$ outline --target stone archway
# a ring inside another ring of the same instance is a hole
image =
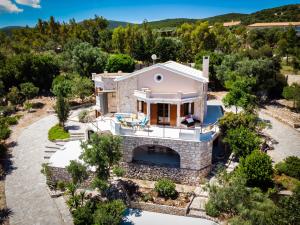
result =
[[[133,151],[133,153],[132,162],[138,164],[156,166],[166,167],[173,168],[180,168],[180,155],[174,150],[168,147],[160,145],[143,145],[136,147]]]

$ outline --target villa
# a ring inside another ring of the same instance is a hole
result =
[[[193,184],[199,183],[200,178],[210,173],[212,162],[212,150],[218,139],[218,128],[215,123],[222,114],[222,108],[218,106],[208,106],[207,101],[209,62],[209,57],[203,57],[203,71],[198,70],[176,62],[171,61],[160,63],[129,73],[109,73],[93,74],[92,78],[95,84],[96,103],[95,107],[96,121],[89,124],[86,133],[86,138],[90,137],[91,133],[98,132],[107,132],[123,137],[123,160],[122,165],[125,169],[127,177],[141,179],[155,180],[161,177],[168,177],[180,183]]]

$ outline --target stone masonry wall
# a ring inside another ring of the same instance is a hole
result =
[[[128,163],[124,162],[120,165],[124,168],[125,172],[124,176],[128,178],[135,179],[149,180],[156,181],[162,178],[166,178],[170,179],[176,183],[191,185],[199,185],[202,178],[208,175],[211,169],[211,166],[209,166],[200,170],[193,170],[187,169],[173,168],[154,166],[144,165],[133,163]]]
[[[133,97],[134,91],[135,90],[137,90],[137,78],[136,76],[118,82],[117,85],[117,111],[120,113],[133,113],[137,111],[137,101],[135,97]]]
[[[146,145],[158,145],[168,147],[177,152],[180,156],[180,168],[185,169],[196,170],[200,170],[209,166],[211,166],[212,156],[212,142],[207,142],[189,141],[173,139],[149,137],[125,136],[123,136],[123,161],[128,162],[128,163],[132,162],[134,149],[139,146]]]

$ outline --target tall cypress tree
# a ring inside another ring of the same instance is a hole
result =
[[[59,122],[60,126],[64,127],[65,123],[67,120],[69,116],[70,110],[70,106],[67,99],[65,98],[60,94],[57,96],[55,109]]]

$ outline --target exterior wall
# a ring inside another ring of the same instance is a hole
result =
[[[137,99],[133,96],[134,90],[137,90],[137,77],[132,77],[118,82],[117,85],[117,111],[120,113],[137,113]]]
[[[108,112],[117,112],[117,104],[116,93],[107,93],[108,107]]]
[[[159,145],[163,146],[168,147],[177,152],[180,156],[180,166],[182,169],[199,170],[203,169],[211,165],[212,159],[212,142],[208,142],[188,141],[182,140],[168,139],[148,137],[127,136],[123,136],[123,160],[128,163],[132,162],[133,156],[133,150],[137,147],[143,145]]]
[[[166,178],[170,179],[176,183],[191,185],[199,185],[202,178],[208,175],[211,169],[210,165],[200,170],[196,170],[177,168],[172,168],[156,166],[143,165],[134,163],[128,163],[124,162],[120,165],[124,168],[125,172],[124,176],[128,178],[135,179],[149,180],[156,181],[162,178]]]
[[[154,93],[176,93],[181,91],[186,93],[191,92],[195,92],[199,91],[199,85],[202,83],[186,77],[185,77],[169,71],[160,68],[156,68],[156,69],[151,70],[144,73],[138,76],[138,91],[142,88],[148,88]],[[163,80],[159,83],[154,80],[154,76],[157,74],[162,74],[163,76]]]
[[[104,88],[102,89],[107,90],[116,90],[116,82],[114,81],[115,77],[102,77],[102,82],[103,80]]]

